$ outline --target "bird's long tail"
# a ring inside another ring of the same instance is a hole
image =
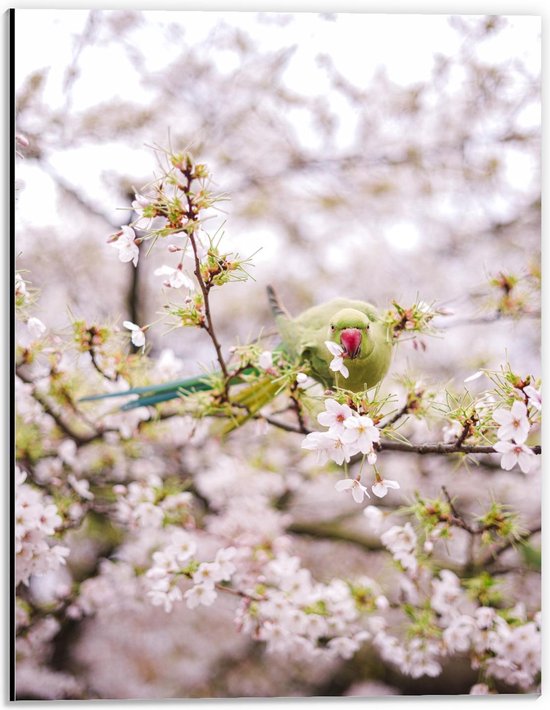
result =
[[[118,392],[83,397],[80,401],[92,401],[125,396],[138,395],[138,397],[122,405],[121,410],[128,411],[143,406],[151,406],[174,399],[184,397],[198,392],[211,391],[214,387],[211,379],[207,376],[198,376],[159,385],[137,387]],[[221,424],[216,424],[215,431],[224,435],[244,424],[258,413],[260,409],[272,401],[284,387],[280,380],[265,375],[241,389],[235,394],[230,397],[230,402],[233,406],[233,415]],[[240,377],[236,377],[229,381],[231,385],[241,384],[247,381]],[[258,374],[258,370],[249,367],[242,375]]]
[[[252,417],[264,406],[274,399],[284,387],[281,381],[267,375],[260,375],[260,371],[253,366],[243,371],[241,375],[233,378],[229,381],[229,386],[247,383],[246,375],[255,375],[259,378],[230,397],[230,402],[233,406],[233,415],[221,426],[221,432],[226,433],[242,425]],[[138,395],[138,397],[122,405],[120,410],[127,411],[143,406],[151,406],[174,399],[184,397],[199,392],[210,391],[214,389],[214,383],[221,373],[216,373],[210,376],[198,376],[157,385],[151,385],[133,388],[123,391],[84,397],[80,401],[90,401],[127,396]],[[268,286],[267,291],[269,302],[274,315],[290,318],[289,314],[279,300],[273,287]],[[278,346],[277,351],[282,347]]]
[[[286,318],[291,318],[288,312],[281,302],[274,288],[270,284],[266,288],[267,295],[269,303],[272,313],[275,317],[282,316]]]
[[[142,406],[152,406],[159,403],[198,392],[213,390],[213,383],[208,376],[196,376],[189,378],[157,385],[149,385],[112,393],[95,395],[84,397],[80,401],[91,401],[133,395],[140,395],[136,398],[122,405],[121,410],[126,411]],[[244,380],[235,377],[231,384],[236,384]],[[256,371],[251,368],[243,374],[252,374]]]

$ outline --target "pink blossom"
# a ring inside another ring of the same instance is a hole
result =
[[[496,410],[493,415],[494,420],[501,425],[497,432],[498,438],[502,440],[513,440],[518,443],[523,443],[527,438],[530,426],[527,409],[526,405],[523,402],[515,401],[510,410]]]
[[[501,467],[505,470],[511,470],[517,463],[523,473],[529,473],[536,464],[536,454],[524,444],[507,441],[499,441],[494,446],[495,451],[503,454],[501,461]]]
[[[338,403],[335,399],[330,399],[325,400],[325,412],[321,412],[317,417],[318,421],[322,426],[329,427],[332,432],[340,434],[343,434],[345,430],[345,422],[353,416],[353,410],[347,405]]]

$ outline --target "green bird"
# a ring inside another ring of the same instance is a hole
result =
[[[342,298],[338,298],[306,310],[296,318],[292,318],[280,303],[272,287],[268,286],[267,291],[270,304],[281,340],[276,350],[284,354],[290,361],[299,363],[301,370],[327,388],[339,387],[356,392],[369,390],[380,382],[389,369],[392,353],[391,333],[374,306],[366,302]],[[258,375],[258,379],[244,387],[230,398],[239,411],[224,429],[224,434],[241,425],[277,396],[281,390],[281,381],[252,367],[245,370],[243,375]],[[152,405],[197,392],[211,390],[213,386],[206,377],[199,376],[168,383],[134,388],[121,392],[85,397],[86,401],[126,395],[139,395],[138,398],[123,405],[122,410]],[[231,385],[246,382],[246,378],[238,376],[229,381]]]

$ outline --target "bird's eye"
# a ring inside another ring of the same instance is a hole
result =
[[[336,330],[335,329],[335,326],[333,325],[330,326],[332,331]]]

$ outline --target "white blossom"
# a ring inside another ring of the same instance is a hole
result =
[[[353,454],[351,448],[344,442],[340,436],[329,431],[330,432],[313,432],[307,435],[300,447],[317,452],[318,460],[319,465],[325,462],[330,458],[339,465],[343,465],[344,461],[348,462]]]
[[[493,413],[493,417],[496,422],[501,425],[497,432],[498,438],[502,440],[513,440],[519,444],[526,441],[530,427],[527,408],[523,402],[515,401],[510,410],[499,409]]]
[[[145,335],[144,330],[137,325],[129,321],[124,321],[123,326],[127,329],[131,331],[131,340],[133,344],[137,347],[141,347],[145,345],[146,339]]]
[[[236,567],[232,560],[235,558],[237,551],[235,547],[231,546],[231,547],[221,549],[216,553],[215,562],[218,566],[219,581],[228,581],[235,572],[237,568]]]
[[[393,526],[382,535],[381,538],[382,543],[392,552],[403,551],[410,552],[415,549],[417,542],[417,536],[410,522],[408,522],[403,526]]]
[[[124,263],[132,261],[134,268],[137,264],[139,259],[139,249],[136,243],[136,236],[134,230],[128,226],[121,226],[121,234],[115,239],[117,240],[111,242],[111,245],[118,250],[118,257],[120,261]]]
[[[377,534],[381,531],[383,522],[384,514],[377,506],[373,504],[368,506],[364,509],[363,513],[369,524],[369,525],[374,533]]]
[[[505,470],[511,470],[517,463],[523,473],[528,473],[536,466],[537,460],[536,454],[528,447],[522,443],[516,443],[508,441],[499,441],[494,446],[495,451],[503,454],[501,461],[501,467]]]
[[[335,400],[330,398],[325,400],[325,411],[320,413],[317,418],[319,423],[323,426],[328,427],[331,432],[341,435],[345,433],[345,421],[353,417],[353,411],[348,405],[339,403]]]
[[[348,478],[346,479],[342,479],[336,482],[335,487],[337,491],[341,491],[350,490],[353,498],[357,503],[362,503],[365,497],[371,498],[366,487],[360,483],[360,480]]]
[[[330,640],[327,645],[328,648],[337,655],[345,659],[351,659],[360,647],[358,641],[352,638],[342,637],[335,637]]]
[[[147,592],[147,595],[154,606],[163,606],[166,613],[168,613],[172,610],[174,602],[182,600],[182,593],[179,587],[175,586],[168,586],[164,589],[162,584],[159,584]]]
[[[16,298],[20,298],[24,303],[28,294],[26,283],[25,281],[19,272],[16,272],[14,282],[15,294]]]
[[[469,694],[472,695],[489,695],[490,691],[488,685],[484,683],[478,683],[471,687]]]
[[[26,483],[26,474],[16,467],[15,520],[16,583],[29,584],[31,575],[43,575],[55,569],[64,564],[69,553],[69,548],[54,543],[53,535],[58,531],[62,524],[62,520],[55,505],[41,491]]]
[[[432,588],[431,605],[433,609],[446,618],[448,615],[455,616],[458,611],[458,607],[464,596],[458,576],[450,570],[442,569],[439,574],[439,578],[432,579]]]
[[[163,283],[165,287],[177,289],[184,286],[190,290],[195,290],[195,285],[192,279],[184,272],[182,263],[175,268],[165,265],[158,268],[154,271],[154,275],[161,276],[166,276],[168,277]]]
[[[90,482],[86,479],[78,479],[72,474],[67,475],[67,481],[79,496],[87,500],[93,500],[94,496],[90,489]]]
[[[35,317],[31,317],[26,321],[27,328],[30,334],[33,338],[38,339],[45,333],[47,329],[44,323],[39,319]]]
[[[344,378],[349,378],[349,370],[344,364],[344,360],[343,356],[344,352],[344,348],[336,343],[329,341],[325,341],[325,344],[330,353],[334,356],[333,359],[329,365],[330,369],[335,372],[340,372]]]
[[[381,498],[386,496],[388,489],[400,489],[400,484],[396,481],[388,479],[380,479],[375,482],[372,486],[372,491],[376,496]]]
[[[364,416],[356,416],[347,418],[343,423],[345,430],[343,437],[344,443],[353,444],[362,454],[373,454],[373,444],[380,440],[380,432],[375,426],[371,417]]]
[[[462,653],[467,651],[470,647],[471,639],[475,629],[475,623],[472,617],[467,615],[461,615],[452,619],[443,633],[443,640],[449,653]]]
[[[202,584],[197,584],[185,592],[184,596],[187,602],[188,608],[193,609],[200,605],[211,606],[217,597],[217,594],[213,586]]]
[[[470,382],[478,379],[484,375],[483,371],[480,370],[478,371],[464,379],[464,383],[468,383]]]
[[[258,362],[260,368],[265,371],[270,371],[273,367],[273,355],[271,351],[264,350],[260,355]]]

